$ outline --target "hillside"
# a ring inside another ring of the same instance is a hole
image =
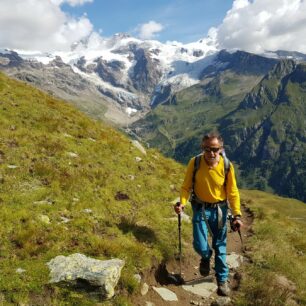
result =
[[[306,202],[306,140],[305,136],[306,128],[305,118],[306,114],[306,94],[305,90],[306,82],[306,64],[297,64],[293,61],[288,60],[281,62],[247,95],[234,112],[220,120],[220,129],[230,145],[229,150],[234,160],[239,163],[242,176],[245,180],[245,185],[264,190],[270,186],[279,194],[297,198]]]
[[[138,285],[132,275],[152,266],[153,262],[159,262],[176,252],[175,241],[169,241],[168,235],[176,235],[176,228],[163,220],[171,216],[173,212],[170,203],[177,196],[182,177],[183,168],[173,161],[162,157],[156,150],[148,150],[146,156],[134,146],[128,138],[105,125],[88,118],[65,102],[59,101],[32,87],[10,79],[0,73],[0,188],[1,242],[0,281],[1,301],[5,301],[6,305],[26,304],[37,305],[93,305],[95,300],[65,288],[58,288],[48,284],[49,276],[46,264],[52,257],[79,252],[100,259],[108,259],[114,257],[125,259],[126,263],[119,286],[123,296],[135,289]],[[17,268],[24,269],[25,273],[15,273]],[[123,297],[118,296],[114,303],[120,303]]]
[[[57,100],[34,88],[0,74],[0,213],[1,217],[0,230],[1,243],[0,248],[0,300],[2,305],[131,305],[131,299],[139,294],[139,286],[134,277],[135,272],[147,275],[162,261],[172,259],[177,251],[177,224],[169,221],[174,215],[171,203],[178,195],[184,172],[184,168],[172,160],[164,157],[155,150],[148,150],[145,156],[127,137],[104,124],[94,121],[62,101]],[[247,263],[242,271],[243,275],[239,289],[235,294],[235,304],[240,305],[284,305],[290,300],[302,305],[306,303],[305,273],[303,273],[305,265],[306,206],[299,201],[277,197],[263,192],[242,190],[242,202],[254,215],[253,236],[245,239]],[[49,273],[46,263],[58,255],[69,255],[77,252],[99,259],[120,258],[126,261],[117,289],[118,293],[110,302],[103,302],[95,295],[69,287],[49,284]],[[183,233],[184,253],[186,257],[193,256],[191,241],[191,226],[184,226]],[[278,287],[277,275],[281,275],[295,284],[294,294],[283,287]],[[185,212],[190,215],[190,206]],[[145,304],[146,298],[142,297]]]
[[[166,155],[184,163],[199,152],[199,145],[204,133],[217,128],[224,137],[227,154],[239,167],[240,185],[246,188],[254,188],[269,191],[306,201],[305,186],[306,177],[305,157],[306,147],[305,133],[306,129],[305,122],[306,111],[305,104],[305,64],[287,60],[280,61],[275,67],[267,65],[267,59],[237,52],[229,58],[227,53],[220,54],[221,59],[232,63],[224,70],[216,71],[209,67],[201,83],[181,91],[175,95],[167,103],[159,105],[144,118],[136,122],[131,126],[131,130],[152,146],[158,148]],[[270,68],[264,76],[263,67]]]

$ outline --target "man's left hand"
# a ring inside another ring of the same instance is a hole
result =
[[[233,226],[234,224],[235,231],[240,230],[240,229],[243,225],[243,223],[241,219],[239,218],[241,217],[234,217]]]

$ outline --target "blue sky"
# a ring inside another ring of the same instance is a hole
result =
[[[76,17],[79,17],[86,13],[88,18],[93,24],[96,31],[102,30],[102,35],[108,37],[120,32],[126,32],[132,34],[137,34],[136,28],[151,21],[154,21],[162,25],[164,28],[153,37],[165,43],[168,40],[174,40],[186,43],[195,41],[206,36],[209,29],[213,26],[218,26],[222,21],[226,13],[232,6],[232,0],[114,0],[110,1],[96,0],[90,3],[85,3],[81,6],[71,6],[67,4],[62,4],[62,10]]]
[[[306,0],[107,0],[0,0],[0,48],[7,48],[17,50],[41,51],[45,52],[64,51],[69,51],[74,43],[90,38],[98,44],[116,33],[126,32],[137,38],[144,39],[155,39],[161,42],[176,41],[183,43],[190,43],[209,36],[217,49],[237,49],[255,53],[278,50],[298,51],[306,53]]]

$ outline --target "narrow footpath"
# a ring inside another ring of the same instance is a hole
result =
[[[179,273],[179,260],[174,259],[167,263],[166,267],[160,267],[143,276],[141,282],[141,292],[133,297],[133,305],[138,306],[167,306],[171,305],[180,306],[196,305],[200,306],[217,305],[230,305],[233,298],[239,287],[239,282],[242,276],[241,271],[241,266],[246,260],[240,238],[237,232],[233,232],[228,228],[227,256],[227,260],[230,270],[229,285],[232,289],[232,293],[230,297],[221,297],[216,294],[217,288],[213,267],[214,265],[214,260],[212,257],[211,268],[211,274],[207,277],[203,278],[199,273],[199,264],[200,258],[192,249],[192,243],[183,242],[183,257],[181,263],[182,276],[186,283],[178,286],[168,283],[166,276],[167,272],[176,274]],[[242,238],[245,245],[247,239],[251,234],[251,226],[253,219],[252,213],[242,204],[244,226],[241,230]]]

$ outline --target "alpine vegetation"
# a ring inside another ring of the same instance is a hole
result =
[[[10,79],[0,73],[0,206],[1,224],[0,299],[6,305],[22,304],[39,305],[94,305],[105,296],[110,297],[115,294],[112,303],[120,303],[138,287],[134,275],[171,256],[175,251],[175,241],[167,238],[176,235],[175,227],[163,220],[172,216],[172,208],[170,204],[177,195],[181,181],[182,166],[151,149],[144,150],[134,144],[127,137],[102,123],[92,120],[63,101],[59,101],[28,85]],[[100,283],[101,290],[97,290],[93,285],[94,281],[88,282],[87,290],[81,289],[79,280],[84,281],[86,275],[92,278],[94,273],[101,271],[97,261],[117,259],[122,270],[117,284],[113,289]],[[54,276],[56,258],[65,258],[77,253],[81,254],[70,264],[78,270],[61,270],[62,275]],[[68,283],[64,280],[76,278],[76,283]],[[61,280],[60,284],[51,284],[50,280]],[[88,265],[94,263],[93,268]]]

